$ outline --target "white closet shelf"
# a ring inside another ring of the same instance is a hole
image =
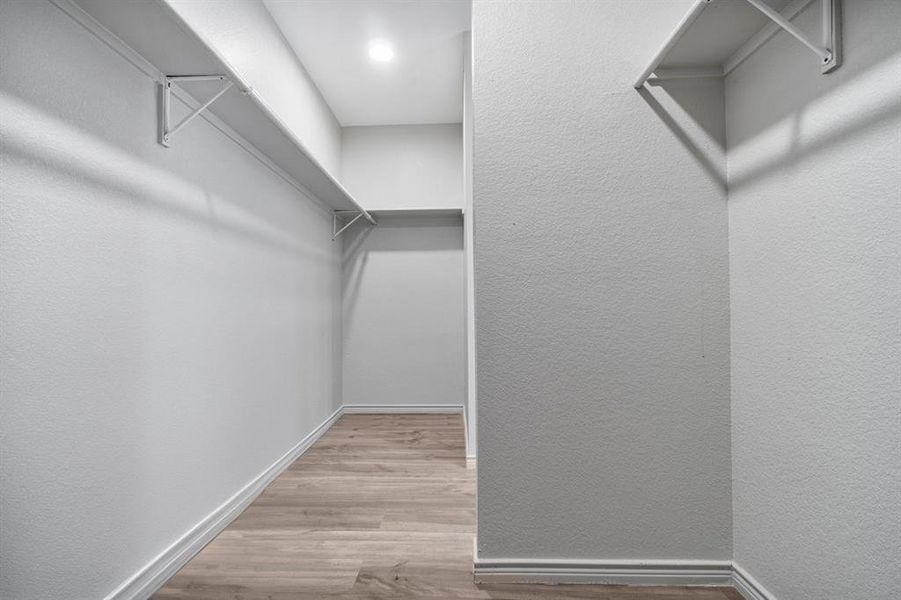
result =
[[[633,85],[639,89],[652,77],[656,80],[682,78],[721,77],[728,74],[779,31],[785,31],[810,49],[812,65],[818,65],[824,74],[840,66],[840,25],[839,0],[696,0]],[[803,33],[790,22],[792,18],[814,2],[821,4],[822,23],[819,38]]]
[[[375,220],[313,155],[260,98],[209,45],[162,0],[115,2],[92,0],[51,0],[59,7],[126,59],[160,84],[161,116],[167,117],[168,90],[192,110],[191,116],[172,128],[161,118],[160,143],[170,145],[170,138],[193,117],[204,118],[299,190],[317,199],[335,211],[353,211],[375,225]],[[177,136],[171,143],[178,144]]]
[[[437,218],[462,217],[463,213],[462,208],[396,208],[380,209],[376,208],[368,211],[377,218],[386,217],[422,217]]]
[[[454,218],[462,220],[463,214],[462,208],[391,208],[389,209],[369,209],[368,213],[379,220],[386,217],[405,218],[447,219]],[[333,240],[350,227],[363,216],[357,210],[339,210],[334,212],[332,234]]]

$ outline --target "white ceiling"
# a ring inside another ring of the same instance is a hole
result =
[[[462,122],[462,100],[463,32],[470,30],[470,0],[264,0],[265,4],[333,111],[341,126],[446,123]],[[368,56],[369,42],[375,39],[386,40],[395,48],[395,59],[386,63],[375,63]]]

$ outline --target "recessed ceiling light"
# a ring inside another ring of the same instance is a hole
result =
[[[390,44],[382,40],[375,40],[369,43],[369,55],[372,60],[378,62],[386,62],[391,61],[394,57],[394,49]]]

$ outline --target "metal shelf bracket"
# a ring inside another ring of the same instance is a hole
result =
[[[786,31],[814,52],[819,58],[822,72],[827,74],[841,65],[841,35],[840,0],[819,0],[822,15],[821,26],[822,41],[818,43],[807,36],[790,21],[791,17],[798,13],[815,0],[794,0],[783,10],[784,14],[774,10],[763,0],[744,0],[773,22],[751,38],[742,46],[721,66],[673,69],[657,69],[665,58],[700,15],[715,0],[695,0],[694,3],[633,85],[638,90],[654,75],[658,79],[711,77],[724,76],[760,47],[779,29]]]
[[[366,216],[373,226],[377,223],[372,217],[361,211],[334,211],[333,215],[332,240],[336,239],[346,230],[362,217]],[[350,220],[345,223],[339,229],[339,224],[340,220],[351,215],[355,215]]]
[[[161,84],[162,92],[162,113],[159,124],[159,143],[166,147],[170,147],[171,138],[188,123],[198,116],[234,85],[225,75],[184,75],[182,76],[166,76]],[[196,82],[198,81],[220,81],[225,82],[224,86],[213,96],[194,110],[173,127],[170,124],[171,110],[170,106],[171,102],[172,85],[187,82]]]
[[[766,16],[782,29],[791,35],[814,52],[820,59],[823,73],[829,72],[840,66],[839,43],[839,21],[838,8],[839,0],[820,0],[822,11],[822,43],[817,43],[809,38],[781,14],[773,9],[763,0],[745,0]]]

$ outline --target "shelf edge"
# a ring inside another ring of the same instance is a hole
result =
[[[155,0],[184,32],[198,40],[223,67],[226,73],[245,93],[256,105],[266,118],[273,122],[294,145],[328,180],[335,187],[371,224],[376,225],[375,220],[366,209],[361,206],[337,179],[309,150],[306,146],[285,124],[274,112],[269,106],[247,83],[237,72],[234,68],[207,39],[188,24],[182,16],[166,0]]]
[[[634,89],[639,89],[643,87],[645,83],[657,67],[703,11],[713,0],[695,0],[695,2],[653,57],[648,65],[633,85]]]

